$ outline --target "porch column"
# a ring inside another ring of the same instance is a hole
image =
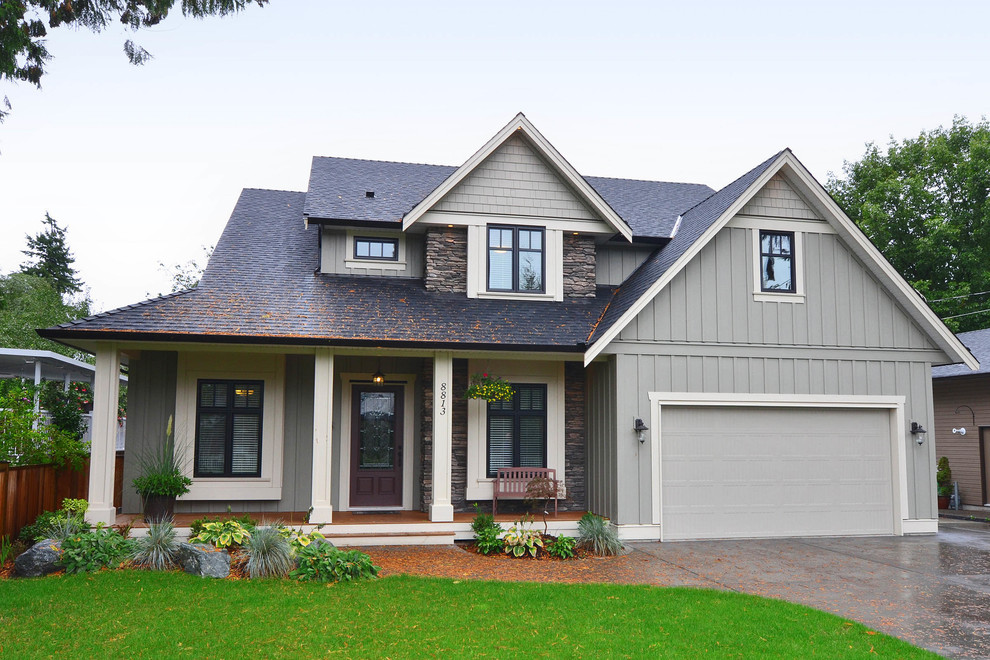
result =
[[[316,349],[315,360],[313,438],[312,499],[312,511],[310,515],[310,524],[332,523],[331,485],[332,467],[332,416],[334,357],[332,349]]]
[[[430,507],[430,521],[453,522],[453,508],[451,500],[452,430],[452,353],[448,351],[438,351],[434,357],[433,412],[432,503]]]
[[[120,365],[120,353],[115,343],[98,344],[96,351],[96,364],[93,384],[94,388],[89,485],[87,520],[92,523],[114,524],[116,511],[113,502]]]

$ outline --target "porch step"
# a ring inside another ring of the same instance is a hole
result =
[[[370,531],[364,532],[324,533],[326,539],[341,546],[410,545],[449,545],[454,543],[455,535],[454,531],[400,531],[380,532]]]

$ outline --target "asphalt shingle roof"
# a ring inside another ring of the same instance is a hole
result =
[[[318,229],[306,230],[299,214],[305,202],[305,193],[259,190],[244,190],[212,256],[200,285],[195,289],[152,300],[66,324],[43,332],[54,338],[97,338],[107,336],[244,341],[267,340],[283,343],[447,343],[462,346],[495,345],[578,351],[611,295],[611,289],[601,288],[595,298],[568,299],[563,302],[468,299],[465,294],[427,292],[421,280],[317,274]]]
[[[957,338],[967,347],[980,364],[980,369],[972,370],[966,365],[961,363],[936,367],[932,367],[932,377],[936,379],[960,376],[969,376],[990,373],[990,328],[956,334]]]
[[[400,223],[404,216],[455,171],[457,167],[394,162],[322,157],[314,157],[312,164],[308,189],[302,213],[309,218],[353,222]],[[635,236],[643,238],[669,238],[679,214],[712,194],[713,190],[706,185],[592,177],[584,178],[631,228]],[[367,197],[366,192],[375,192],[374,198]]]

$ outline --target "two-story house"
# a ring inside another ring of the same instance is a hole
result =
[[[626,539],[659,539],[926,533],[937,531],[932,442],[917,428],[932,427],[931,365],[977,362],[846,216],[789,150],[780,151],[717,192],[703,185],[581,176],[521,113],[460,167],[315,157],[307,191],[244,190],[198,287],[42,331],[42,335],[95,353],[98,367],[89,513],[94,520],[113,521],[113,424],[116,417],[118,364],[126,360],[130,373],[126,486],[134,476],[141,449],[159,442],[174,415],[177,450],[194,482],[179,511],[311,512],[311,521],[335,525],[346,511],[352,535],[356,512],[402,511],[401,523],[362,530],[423,532],[444,543],[469,533],[464,511],[492,499],[492,478],[499,467],[552,467],[567,490],[560,509],[605,514]],[[505,378],[517,392],[509,403],[464,398],[472,374]],[[124,512],[140,511],[140,500],[125,486]]]

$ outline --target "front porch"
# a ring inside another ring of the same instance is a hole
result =
[[[369,512],[335,512],[331,524],[317,525],[306,522],[306,512],[290,512],[260,512],[247,514],[261,525],[280,523],[297,528],[301,527],[307,532],[318,529],[334,544],[340,546],[419,545],[442,545],[474,539],[471,524],[474,513],[454,513],[452,522],[431,522],[428,514],[420,511],[397,511],[393,513]],[[556,517],[548,516],[547,521],[550,535],[577,536],[577,524],[584,512],[572,511],[560,511]],[[178,535],[188,539],[191,522],[203,517],[218,518],[242,517],[243,513],[204,514],[200,513],[180,513],[175,515],[174,522]],[[131,525],[131,535],[141,536],[147,533],[148,524],[144,522],[141,514],[119,514],[116,525]],[[506,529],[520,519],[519,513],[498,514],[495,519]],[[542,517],[536,517],[532,525],[538,529],[543,527]]]

